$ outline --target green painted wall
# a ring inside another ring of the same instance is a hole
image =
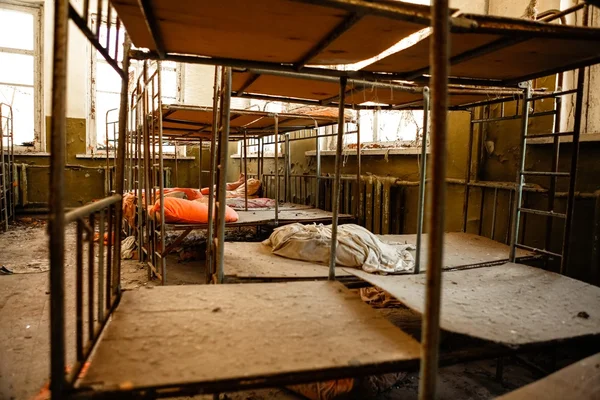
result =
[[[106,158],[78,158],[77,155],[86,154],[86,119],[67,118],[66,158],[65,181],[66,207],[76,207],[105,196]],[[19,175],[19,181],[23,180],[23,165],[26,172],[26,185],[21,184],[19,196],[21,200],[26,200],[26,208],[43,208],[47,207],[48,195],[51,189],[49,185],[49,169],[50,157],[46,155],[34,155],[20,154],[15,156],[15,160],[18,165]],[[171,159],[165,160],[165,166],[173,171],[172,176],[172,185],[176,184],[187,187],[198,187],[198,165],[197,161],[198,149],[197,145],[188,149],[187,154],[195,159],[191,160],[186,159],[177,161],[177,176],[175,172],[175,161]],[[50,150],[50,120],[48,116],[46,121],[47,131],[47,149]],[[206,154],[203,161],[204,169],[208,170],[208,149],[202,154]],[[23,186],[27,187],[26,193],[23,193]]]

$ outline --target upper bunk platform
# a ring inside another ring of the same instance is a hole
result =
[[[134,45],[139,48],[146,48],[158,54],[184,54],[226,59],[302,65],[307,64],[348,64],[362,61],[382,52],[403,38],[429,25],[430,7],[385,0],[380,2],[385,9],[395,11],[395,19],[387,18],[385,14],[367,13],[358,15],[352,10],[330,7],[307,1],[277,0],[261,0],[249,2],[242,0],[210,1],[181,1],[155,0],[146,7],[136,0],[112,0],[113,4],[128,32]]]
[[[516,347],[534,345],[546,345],[565,340],[594,337],[600,337],[600,316],[594,311],[600,309],[600,288],[568,277],[540,269],[519,264],[508,263],[501,265],[443,273],[440,325],[442,329],[501,344]],[[345,269],[350,273],[384,290],[410,308],[422,314],[424,310],[426,275],[385,276],[369,274],[359,270]]]
[[[161,59],[248,68],[262,68],[286,72],[299,71],[334,77],[341,76],[372,80],[428,80],[430,40],[426,30],[430,25],[431,7],[387,0],[374,2],[359,0],[350,2],[330,0],[261,0],[248,3],[238,0],[187,2],[159,0],[151,3],[140,3],[134,0],[115,0],[113,4],[137,48],[150,50],[133,52],[135,57]],[[514,85],[519,82],[598,63],[600,59],[600,28],[561,25],[552,22],[469,14],[459,14],[453,10],[450,20],[451,38],[451,77],[463,79],[463,83],[474,80],[484,81],[486,85]],[[345,68],[331,68],[342,64]]]
[[[260,243],[244,242],[226,242],[224,252],[224,264],[226,280],[236,282],[301,280],[328,279],[328,270],[327,266],[299,260],[287,259],[272,253],[271,248]],[[445,250],[444,255],[444,269],[448,270],[492,265],[508,261],[509,247],[485,237],[464,233],[446,233],[444,237]],[[406,234],[404,235],[377,235],[385,243],[392,244],[416,244],[416,234]],[[534,253],[518,249],[517,254],[517,260],[522,261],[530,260],[536,257]],[[421,270],[425,271],[427,263],[427,240],[424,234],[423,242]],[[336,272],[336,277],[347,277],[351,275],[347,268],[337,267]],[[415,250],[410,253],[415,257]]]
[[[420,355],[419,343],[387,320],[338,282],[295,282],[247,285],[209,285],[167,286],[125,292],[90,360],[89,370],[77,384],[77,388],[110,395],[124,389],[136,391],[182,387],[207,393],[236,390],[259,386],[275,386],[301,382],[365,375],[376,371],[380,373],[416,368]]]
[[[491,16],[467,14],[451,19],[450,52],[450,77],[489,80],[490,84],[509,85],[600,62],[600,29],[561,25],[539,21]],[[377,72],[385,71],[407,80],[421,78],[429,74],[429,57],[431,38],[429,34],[416,43],[371,64],[365,68],[366,71]]]
[[[339,83],[336,78],[330,78],[307,74],[279,74],[275,72],[251,69],[247,70],[235,69],[233,73],[232,86],[232,95],[259,98],[276,101],[286,101],[290,100],[318,106],[339,106]],[[423,88],[410,82],[390,82],[386,84],[379,82],[369,82],[350,79],[348,82],[344,105],[349,108],[365,108],[377,106],[382,109],[423,109]],[[448,99],[450,108],[457,109],[464,108],[480,102],[508,97],[517,98],[522,95],[522,91],[517,89],[494,87],[484,87],[450,85]]]
[[[230,114],[230,139],[243,139],[243,131],[250,137],[261,136],[274,133],[275,119],[278,118],[278,133],[282,134],[289,132],[336,124],[338,120],[337,111],[329,109],[319,110],[304,110],[307,112],[287,113],[276,113],[253,110],[241,110],[231,109]],[[205,107],[185,105],[164,105],[162,111],[163,137],[180,140],[198,140],[199,138],[208,139],[212,136],[213,112],[212,107]],[[347,121],[351,121],[351,116],[347,114]]]

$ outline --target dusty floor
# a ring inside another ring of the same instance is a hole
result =
[[[0,331],[2,335],[0,342],[0,399],[31,399],[47,381],[49,373],[49,309],[47,239],[44,221],[30,219],[0,236],[0,264],[13,271],[14,275],[0,275]],[[533,381],[536,377],[531,371],[511,362],[505,366],[503,384],[495,380],[495,360],[474,362],[442,368],[440,372],[440,399],[489,399]],[[205,274],[198,262],[178,263],[174,256],[169,263],[169,285],[201,283]],[[124,289],[135,290],[146,285],[157,285],[156,281],[148,281],[146,268],[135,261],[127,260],[122,263],[122,284]],[[417,399],[418,373],[406,375],[390,389],[373,397],[382,400]],[[302,398],[282,389],[267,389],[255,391],[221,395],[221,398],[257,400],[264,399],[297,399]],[[73,286],[74,256],[75,243],[74,226],[69,226],[66,237],[66,293]],[[379,310],[392,320],[399,317],[394,310]],[[67,302],[68,315],[74,315],[74,302]],[[67,343],[73,346],[74,336],[67,334]],[[212,396],[197,396],[203,399],[212,399]]]

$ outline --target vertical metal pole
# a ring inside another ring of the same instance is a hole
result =
[[[518,241],[520,220],[520,211],[523,195],[524,176],[522,173],[525,167],[527,137],[529,114],[529,99],[531,96],[531,83],[527,82],[524,91],[524,97],[522,102],[521,129],[521,149],[519,170],[517,171],[516,190],[515,200],[513,204],[512,223],[512,228],[509,259],[510,262],[515,262],[516,256],[516,245]]]
[[[559,159],[560,153],[560,136],[555,136],[553,139],[553,152],[551,172],[558,172]],[[555,203],[557,176],[550,176],[550,182],[548,192],[548,211],[554,211]],[[555,115],[553,131],[555,133],[560,132],[561,118],[562,99],[560,96],[555,99]],[[554,218],[550,216],[546,218],[546,236],[544,249],[549,250],[551,246]],[[558,86],[557,90],[562,90],[563,82],[563,75],[561,72],[558,79]]]
[[[3,141],[4,143],[4,135],[2,127],[2,104],[0,104],[0,157],[2,180],[2,199],[0,199],[0,207],[4,206],[3,207],[4,221],[4,228],[7,232],[9,228],[9,215],[8,210],[9,206],[8,195],[9,186],[7,184],[7,179],[11,179],[9,180],[12,181],[12,174],[7,178],[7,170],[5,161],[4,148]],[[10,155],[9,153],[6,160],[10,163]],[[7,124],[8,126],[8,119]]]
[[[246,130],[244,130],[243,135],[243,157],[244,179],[244,184],[245,188],[244,193],[244,199],[245,211],[248,211],[248,177],[247,154],[247,134]]]
[[[212,273],[213,259],[212,248],[214,233],[214,207],[215,195],[214,191],[215,187],[215,175],[217,159],[216,140],[219,130],[219,123],[218,112],[220,91],[221,73],[221,67],[216,65],[215,72],[213,98],[213,121],[210,156],[209,194],[208,213],[208,225],[206,249],[207,281],[210,282],[212,278]]]
[[[432,37],[430,54],[432,107],[431,108],[432,131],[431,150],[431,178],[428,189],[431,197],[430,208],[428,214],[428,247],[427,284],[422,334],[422,348],[419,395],[420,400],[436,399],[436,382],[438,367],[439,343],[439,324],[441,304],[443,244],[445,220],[446,178],[447,115],[448,107],[449,34],[449,7],[448,0],[433,0],[432,5]]]
[[[292,185],[290,176],[291,164],[290,150],[289,133],[284,134],[285,162],[285,171],[284,169],[285,179],[284,202],[291,202],[291,194],[292,190],[291,189]]]
[[[64,179],[66,136],[66,105],[68,30],[68,0],[56,0],[54,8],[54,27],[52,89],[51,144],[49,205],[50,211],[48,224],[50,263],[50,332],[51,354],[51,377],[50,388],[53,398],[57,399],[62,398],[65,387],[65,328],[64,269],[64,241],[65,237],[64,208]]]
[[[329,266],[329,272],[328,279],[334,281],[335,277],[336,254],[337,246],[338,216],[340,203],[341,181],[342,156],[345,122],[345,96],[347,81],[347,77],[340,77],[340,91],[337,140],[336,147],[335,169],[334,176],[332,214],[331,247]]]
[[[423,222],[425,202],[425,191],[427,167],[426,163],[427,157],[427,145],[429,104],[430,100],[428,87],[423,87],[423,94],[424,114],[423,119],[423,131],[421,147],[421,160],[418,207],[417,226],[416,251],[415,266],[414,273],[416,274],[420,273],[421,254],[422,246],[422,240]]]
[[[201,138],[199,141],[199,149],[198,158],[199,170],[198,168],[199,173],[199,177],[198,182],[199,182],[198,186],[200,191],[202,188],[202,163],[203,159],[202,155],[203,145],[203,141]]]
[[[360,110],[358,110],[357,115],[357,178],[356,185],[357,183],[356,194],[356,207],[355,214],[357,223],[360,224],[360,217],[362,200],[361,179],[362,170],[361,159],[361,144],[360,135],[361,131],[360,124]]]
[[[578,70],[577,86],[574,121],[573,136],[571,155],[570,176],[569,187],[567,201],[565,226],[563,240],[563,255],[560,270],[560,274],[566,274],[568,270],[568,264],[570,260],[571,240],[571,232],[573,224],[573,219],[578,161],[580,146],[581,122],[583,103],[583,92],[585,80],[585,67]]]
[[[495,235],[496,217],[497,209],[497,205],[498,199],[497,201],[498,194],[498,190],[497,186],[494,190],[493,207],[491,231],[490,237],[493,241],[494,239]]]
[[[161,74],[162,66],[160,60],[157,64],[157,85],[158,87],[157,106],[158,117],[157,115],[159,142],[159,174],[160,215],[160,245],[161,243],[159,255],[162,279],[162,284],[166,286],[167,280],[166,255],[165,252],[166,243],[165,233],[164,191],[165,186],[164,177],[164,166],[163,143],[163,131],[162,108],[161,90],[162,86],[162,78]]]
[[[315,145],[316,147],[315,153],[316,159],[316,171],[315,173],[316,177],[315,200],[315,208],[319,208],[320,205],[319,200],[320,194],[321,172],[321,162],[320,141],[319,132],[316,128],[316,141]]]
[[[175,155],[174,163],[175,177],[175,187],[179,187],[178,182],[178,146],[176,141],[174,145]],[[160,171],[161,174],[164,172]]]
[[[115,229],[113,233],[115,237],[114,242],[114,262],[112,266],[115,270],[112,276],[115,293],[118,297],[121,291],[120,282],[121,250],[121,242],[120,237],[122,230],[122,199],[124,186],[125,154],[125,143],[127,127],[128,105],[128,88],[129,66],[129,52],[131,45],[128,35],[125,35],[123,62],[122,60],[122,66],[124,73],[121,84],[121,91],[119,115],[119,133],[116,152],[116,181],[115,185],[116,193],[120,195],[121,199],[117,204],[115,211]],[[113,238],[109,236],[108,241],[112,242]]]
[[[279,126],[278,115],[275,115],[274,120],[274,131],[275,153],[274,161],[275,177],[275,226],[279,225],[278,224],[279,206],[279,194],[280,190],[279,177],[278,163],[279,153]]]
[[[223,91],[224,91],[222,105],[223,111],[222,126],[222,130],[220,138],[220,154],[219,165],[220,173],[218,205],[218,225],[217,256],[217,271],[218,283],[223,283],[224,277],[224,250],[225,228],[226,194],[228,158],[229,130],[230,128],[230,110],[232,71],[231,67],[225,67],[225,75]]]
[[[472,152],[474,137],[474,111],[472,108],[470,111],[470,124],[468,146],[467,161],[465,171],[465,186],[464,190],[463,211],[463,224],[462,231],[465,232],[467,231],[468,217],[468,208],[470,189],[471,168],[472,160]]]
[[[104,292],[105,288],[104,283],[105,276],[104,269],[104,242],[105,220],[105,211],[100,209],[99,216],[99,250],[98,273],[98,302],[97,306],[98,318],[101,324],[104,320]]]

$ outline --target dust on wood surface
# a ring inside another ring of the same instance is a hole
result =
[[[383,364],[386,370],[399,370],[408,363],[413,367],[420,354],[419,343],[387,320],[338,282],[295,282],[291,283],[265,283],[232,285],[195,285],[171,287],[158,287],[125,293],[92,358],[88,372],[81,382],[82,386],[97,385],[105,390],[127,387],[176,385],[186,382],[211,383],[221,380],[240,382],[268,377],[284,376],[291,378],[331,370],[340,377],[357,374],[357,370]]]
[[[450,271],[443,274],[443,288],[440,326],[445,330],[508,345],[526,345],[600,334],[600,288],[574,279],[533,267],[511,263],[502,265],[458,271]],[[412,309],[423,314],[426,286],[425,274],[396,276],[372,275],[359,270],[345,270],[386,291]]]
[[[289,259],[273,254],[271,248],[260,243],[242,242],[225,242],[225,275],[240,278],[257,278],[272,279],[287,278],[291,279],[324,278],[328,277],[328,266],[305,261]],[[508,261],[509,247],[503,244],[484,237],[465,233],[445,233],[444,268],[466,267],[486,263]],[[377,235],[379,239],[388,244],[416,244],[416,234],[408,234],[406,235]],[[427,242],[425,234],[423,243],[421,270],[425,270],[427,259]],[[351,275],[339,266],[336,270],[336,276],[346,276]],[[517,256],[522,257],[532,256],[535,254],[527,251],[518,250]],[[415,256],[415,250],[410,252]]]

